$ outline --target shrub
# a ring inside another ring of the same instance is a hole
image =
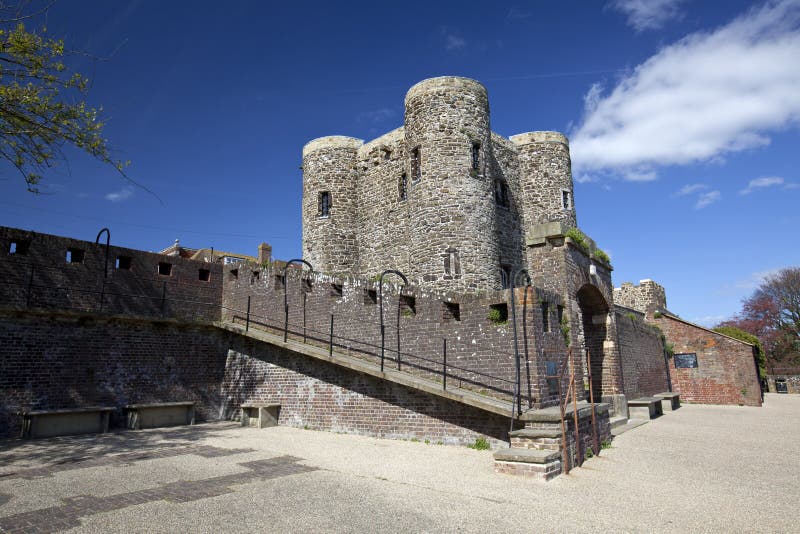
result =
[[[566,346],[570,346],[570,330],[569,322],[566,315],[563,315],[560,324],[560,329]]]
[[[594,253],[594,257],[600,260],[609,265],[611,265],[611,263],[610,258],[606,252],[601,249],[596,249]]]
[[[577,246],[582,250],[588,255],[590,251],[589,250],[589,246],[585,234],[576,228],[571,228],[566,232],[565,236],[570,238],[574,243]]]
[[[473,444],[467,446],[476,450],[486,450],[490,449],[490,445],[488,441],[483,437],[478,437]]]

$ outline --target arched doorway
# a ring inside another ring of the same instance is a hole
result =
[[[592,391],[595,402],[599,402],[610,387],[604,387],[604,382],[609,381],[605,386],[610,386],[611,377],[605,371],[604,343],[607,339],[608,331],[608,321],[609,305],[597,287],[588,283],[580,288],[576,296],[581,313],[582,325],[582,344],[584,349],[590,353],[591,359]]]

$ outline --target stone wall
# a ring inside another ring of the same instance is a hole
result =
[[[771,374],[767,376],[768,391],[772,393],[777,393],[776,380],[781,380],[787,385],[787,394],[800,394],[800,375],[794,374]]]
[[[442,77],[422,81],[411,88],[406,95],[403,126],[365,144],[360,140],[340,136],[317,138],[304,146],[303,256],[316,270],[333,274],[347,274],[369,278],[389,268],[400,269],[419,286],[431,289],[466,291],[502,289],[504,281],[501,269],[515,271],[526,266],[524,237],[526,226],[546,221],[560,221],[570,227],[576,225],[568,139],[557,132],[531,132],[507,139],[491,131],[488,95],[482,84],[466,78]],[[330,192],[332,203],[329,216],[320,217],[318,210],[319,193]],[[570,206],[562,206],[565,192]]]
[[[762,401],[759,380],[752,345],[715,332],[683,320],[663,312],[650,320],[664,332],[668,342],[672,344],[674,353],[680,354],[689,353],[696,354],[697,368],[676,368],[674,357],[669,360],[669,367],[673,391],[680,393],[682,402],[712,404],[734,404],[754,406],[760,406]]]
[[[667,305],[666,300],[666,295],[664,287],[652,280],[646,279],[640,281],[639,285],[635,286],[630,282],[623,282],[620,288],[614,288],[614,302],[619,305],[639,311],[643,313],[651,313],[657,309],[666,309]]]
[[[212,321],[219,319],[222,294],[222,266],[217,263],[208,263],[113,246],[108,248],[108,268],[106,272],[106,246],[90,242],[0,226],[0,298],[3,308],[20,309],[50,309],[84,311],[141,316],[176,318],[187,320]],[[68,250],[71,262],[67,261]]]
[[[617,306],[615,310],[619,351],[621,356],[624,389],[624,393],[629,400],[644,397],[649,397],[659,393],[670,391],[670,386],[664,344],[660,331],[645,322],[643,315]]]

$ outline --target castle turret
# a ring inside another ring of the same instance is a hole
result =
[[[358,270],[358,245],[356,222],[358,200],[357,181],[357,150],[364,142],[355,138],[340,136],[329,136],[310,141],[303,147],[303,203],[302,208],[303,230],[303,258],[311,263],[316,270],[331,273],[350,273]]]
[[[441,77],[422,81],[411,88],[406,95],[404,133],[408,158],[409,196],[409,250],[411,275],[431,287],[471,289],[501,286],[498,244],[495,238],[496,230],[495,205],[492,179],[487,174],[487,163],[491,148],[488,96],[485,87],[475,80],[455,77]]]
[[[562,134],[557,132],[541,131],[519,134],[509,138],[519,148],[520,187],[522,198],[523,221],[527,228],[537,225],[552,222],[561,222],[567,229],[577,226],[568,139]]]

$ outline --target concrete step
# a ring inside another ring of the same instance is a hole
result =
[[[626,416],[620,415],[621,416],[616,416],[611,418],[610,421],[610,425],[612,429],[613,429],[626,424],[628,422],[628,418]]]
[[[494,459],[497,461],[526,463],[545,464],[560,460],[561,454],[557,452],[533,449],[525,449],[509,448],[499,450],[494,453]]]
[[[509,433],[509,436],[515,438],[531,439],[548,438],[554,439],[562,437],[560,428],[549,429],[543,429],[523,428],[525,429],[516,430]]]
[[[622,434],[628,431],[643,425],[649,422],[649,419],[632,419],[634,418],[628,420],[625,424],[612,429],[611,432],[612,436],[617,436]]]

